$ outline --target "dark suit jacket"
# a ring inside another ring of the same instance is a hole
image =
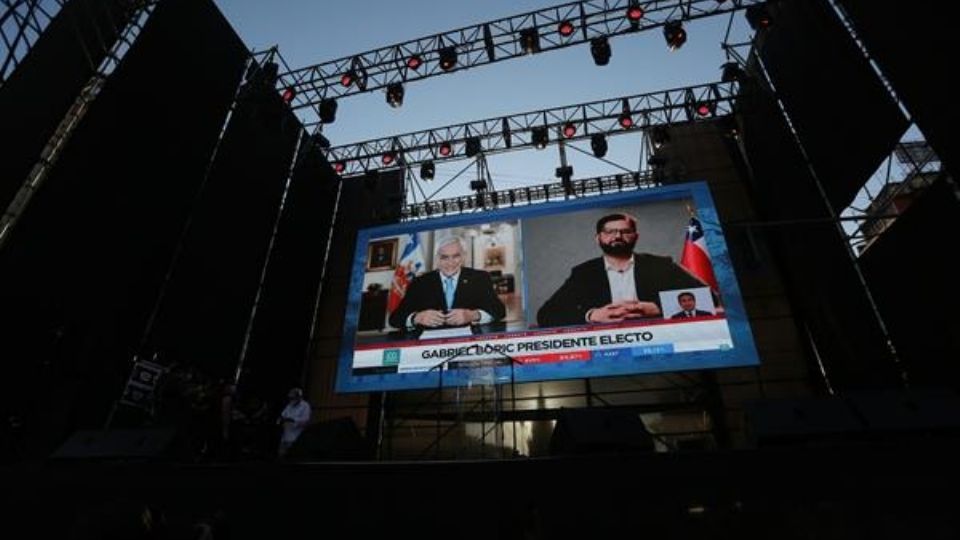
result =
[[[694,316],[712,316],[713,313],[704,310],[694,309]],[[684,310],[674,314],[669,318],[673,319],[677,319],[688,318]]]
[[[569,277],[563,284],[544,304],[537,312],[537,323],[542,327],[586,324],[585,318],[587,311],[609,304],[612,298],[603,258],[599,257],[574,267]],[[672,261],[670,257],[642,253],[634,254],[634,277],[638,300],[656,303],[662,309],[658,292],[665,290],[705,287],[703,282]]]
[[[505,306],[495,294],[490,276],[487,272],[461,266],[453,303],[453,309],[480,309],[491,315],[495,322],[505,317]],[[411,282],[401,303],[395,311],[391,313],[389,320],[391,325],[396,328],[405,328],[405,321],[411,313],[431,309],[442,311],[446,309],[442,283],[439,270],[434,270],[417,277]]]

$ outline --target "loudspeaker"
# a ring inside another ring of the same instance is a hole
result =
[[[842,398],[836,397],[770,400],[760,400],[746,403],[744,407],[747,437],[757,447],[800,445],[841,440],[860,435],[864,429],[863,423]]]
[[[570,409],[563,408],[560,412],[550,442],[550,454],[558,455],[621,452],[653,452],[654,442],[638,414],[628,410],[600,408]]]
[[[175,437],[175,431],[172,427],[143,429],[80,430],[76,432],[58,449],[50,457],[54,459],[72,460],[77,459],[100,459],[104,460],[117,459],[156,459],[169,456]]]
[[[351,418],[345,417],[310,425],[304,430],[288,452],[287,458],[291,460],[347,460],[351,461],[371,459],[372,455],[370,448]]]

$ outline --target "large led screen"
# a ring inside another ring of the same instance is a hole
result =
[[[757,365],[758,358],[716,211],[705,183],[699,182],[631,192],[419,221],[360,230],[357,237],[337,381],[338,392],[392,390],[470,384],[481,367],[496,382],[524,382]]]

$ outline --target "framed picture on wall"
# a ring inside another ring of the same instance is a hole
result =
[[[377,271],[394,269],[396,265],[398,242],[397,238],[374,240],[369,243],[368,249],[366,271]]]

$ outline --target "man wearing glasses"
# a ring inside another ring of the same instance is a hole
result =
[[[634,252],[638,237],[635,218],[627,214],[617,213],[602,217],[596,224],[596,240],[604,255],[573,267],[569,277],[538,311],[537,320],[540,327],[546,327],[600,323],[613,323],[642,318],[660,318],[662,314],[658,292],[665,290],[704,287],[704,283],[666,256]]]

